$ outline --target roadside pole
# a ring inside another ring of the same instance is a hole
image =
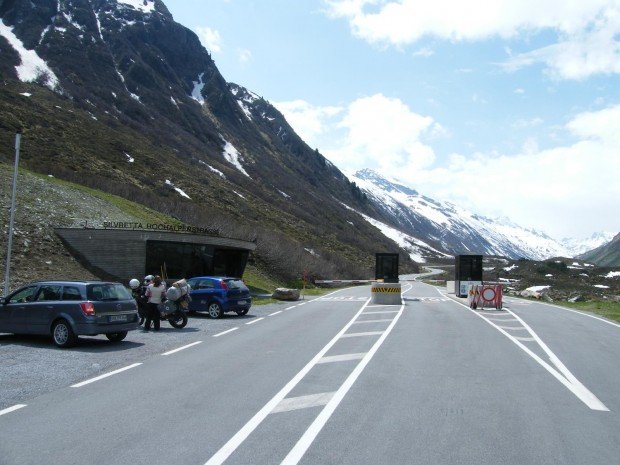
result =
[[[17,180],[20,150],[21,140],[21,131],[18,130],[16,134],[15,145],[15,160],[11,202],[9,226],[8,231],[8,238],[6,260],[5,277],[4,296],[8,296],[10,288],[10,268],[12,245],[14,220],[16,197]]]

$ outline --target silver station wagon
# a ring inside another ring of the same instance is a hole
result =
[[[62,348],[74,346],[79,335],[93,335],[104,334],[112,342],[122,341],[126,336],[128,331],[137,329],[139,320],[136,301],[121,283],[89,281],[42,281],[29,284],[7,296],[0,303],[0,333],[29,334],[51,335],[55,344]]]

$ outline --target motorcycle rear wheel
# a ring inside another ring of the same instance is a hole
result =
[[[171,325],[175,328],[179,329],[183,328],[187,325],[188,319],[187,315],[183,312],[179,311],[180,312],[175,312],[168,320]]]

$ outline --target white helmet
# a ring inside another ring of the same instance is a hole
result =
[[[151,283],[153,281],[154,277],[153,275],[146,275],[144,279],[144,284],[147,285]]]
[[[140,284],[139,280],[134,278],[129,281],[129,285],[131,288],[132,289],[137,289],[140,285]]]

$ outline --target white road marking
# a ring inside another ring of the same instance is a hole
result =
[[[527,328],[521,326],[517,327],[506,326],[498,325],[494,325],[497,326],[499,328],[507,330],[527,330]]]
[[[386,322],[390,322],[393,320],[391,319],[376,319],[374,320],[362,320],[354,322],[354,324],[371,323]]]
[[[292,306],[290,307],[289,307],[283,310],[289,310],[294,308],[297,306]]]
[[[278,311],[277,311],[268,315],[269,317],[282,313],[282,310]]]
[[[567,311],[571,312],[587,317],[592,318],[611,325],[613,326],[620,327],[620,324],[613,322],[597,316],[592,315],[579,311],[559,306],[540,302],[535,302],[537,303],[558,309]]]
[[[306,375],[326,353],[330,350],[349,328],[358,316],[363,312],[370,300],[369,298],[366,302],[347,324],[342,328],[326,346],[309,361],[307,365],[303,368],[269,401],[225,444],[207,461],[205,465],[220,465],[233,453],[270,413],[286,396]]]
[[[230,329],[219,333],[212,336],[213,337],[218,337],[227,334],[236,330],[240,328],[236,327],[235,327]]]
[[[17,404],[13,406],[0,411],[0,416],[7,414],[25,407],[28,406],[25,404]]]
[[[359,337],[367,336],[382,335],[384,331],[372,331],[374,332],[369,332],[351,333],[343,334],[341,338]]]
[[[561,373],[542,359],[520,341],[491,321],[469,307],[457,301],[452,301],[470,311],[475,315],[494,327],[508,338],[544,368],[578,398],[592,410],[603,411],[610,411],[596,396],[574,377],[562,363],[539,338],[523,320],[519,319],[522,323],[550,357],[553,363],[560,369]],[[508,312],[516,318],[520,318],[513,313]]]
[[[345,396],[372,358],[389,334],[402,314],[404,304],[390,325],[352,372],[306,431],[293,448],[280,464],[286,465],[296,465],[301,459]]]
[[[402,303],[400,304],[379,304],[371,305],[367,306],[370,308],[375,307],[396,307],[396,306],[400,307],[402,304]]]
[[[374,314],[385,314],[398,313],[398,311],[396,310],[390,310],[388,311],[378,311],[364,312],[363,315]]]
[[[93,378],[84,381],[70,386],[76,389],[83,386],[100,380],[114,375],[136,367],[141,365],[143,363],[135,363],[125,367]]]
[[[203,342],[204,341],[197,341],[193,343],[191,343],[189,344],[170,351],[166,352],[161,355],[165,356],[170,355],[188,348],[194,346]]]
[[[250,325],[258,322],[265,319],[263,318],[265,317],[260,317],[262,318],[258,318],[249,322],[245,323],[246,325]]]
[[[511,318],[509,314],[505,316],[509,318],[506,318],[502,316],[498,316],[490,317],[492,316],[485,317],[488,319],[493,321],[506,322],[518,321],[517,319],[513,318]]]
[[[326,405],[331,399],[336,392],[328,392],[326,393],[322,393],[283,399],[270,413],[278,413]]]
[[[350,354],[346,354],[330,356],[326,356],[319,360],[317,364],[329,363],[345,361],[356,360],[362,359],[367,353],[352,353]]]
[[[517,336],[514,336],[516,340],[527,342],[532,342],[536,340],[532,337],[527,337],[523,336],[521,337]]]

